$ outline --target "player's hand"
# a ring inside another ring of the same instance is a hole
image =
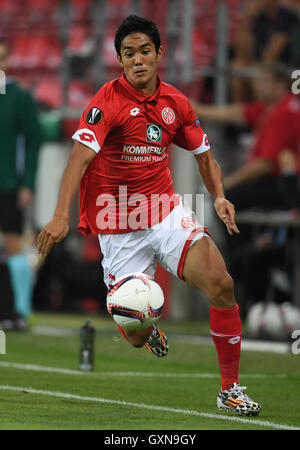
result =
[[[42,229],[38,237],[37,242],[37,252],[44,256],[48,255],[53,245],[63,240],[68,233],[69,229],[68,219],[64,217],[60,216],[54,216],[52,220]]]
[[[225,224],[227,228],[228,234],[233,235],[234,233],[239,234],[240,232],[236,225],[235,220],[235,209],[233,204],[226,199],[222,197],[219,197],[215,199],[214,205],[217,213],[220,218]]]

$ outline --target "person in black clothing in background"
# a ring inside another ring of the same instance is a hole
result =
[[[31,313],[31,299],[33,283],[33,275],[26,256],[22,252],[23,210],[32,203],[34,194],[35,175],[37,167],[38,153],[41,142],[41,135],[36,104],[30,94],[19,86],[12,78],[6,76],[5,94],[0,94],[0,136],[1,140],[0,149],[0,231],[3,235],[5,248],[8,257],[7,262],[14,299],[14,314],[10,314],[10,317],[1,317],[8,319],[14,319],[9,326],[15,328],[24,323]],[[9,67],[9,46],[4,40],[0,40],[0,70],[7,74]],[[24,170],[19,171],[17,165],[19,136],[24,136],[24,146],[25,153]],[[0,286],[0,310],[5,301],[5,295]]]
[[[236,102],[252,101],[254,95],[251,83],[251,79],[243,74],[245,76],[239,76],[244,70],[254,68],[261,63],[273,63],[278,62],[288,67],[298,67],[300,63],[299,38],[300,36],[300,8],[297,9],[294,4],[295,0],[254,0],[250,2],[246,2],[246,7],[242,14],[232,50],[232,55],[231,68],[238,73],[231,78],[231,101]]]

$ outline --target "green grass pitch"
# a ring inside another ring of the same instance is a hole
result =
[[[260,402],[263,408],[260,415],[243,420],[236,415],[218,411],[216,404],[220,383],[215,347],[208,342],[200,344],[188,339],[182,339],[179,335],[208,335],[208,324],[196,323],[175,324],[161,320],[160,325],[169,336],[169,355],[165,358],[156,358],[145,349],[135,349],[119,336],[117,328],[110,318],[91,317],[91,321],[97,330],[95,346],[95,370],[91,373],[78,372],[79,352],[79,328],[86,321],[84,316],[36,314],[32,331],[22,333],[6,332],[6,355],[0,355],[0,429],[46,430],[51,429],[77,430],[82,429],[113,430],[252,430],[300,427],[299,390],[300,355],[246,351],[242,352],[240,367],[241,376],[240,383],[248,387],[250,397]]]

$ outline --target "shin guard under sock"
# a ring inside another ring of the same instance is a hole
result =
[[[239,314],[239,308],[237,304],[235,307],[227,309],[222,309],[210,307],[210,331],[215,344],[218,356],[221,376],[221,382],[222,390],[229,389],[234,382],[239,382],[238,376],[240,355],[241,339],[241,322]]]

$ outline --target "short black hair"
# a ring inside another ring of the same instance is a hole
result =
[[[161,43],[160,33],[156,25],[153,21],[147,19],[136,15],[129,15],[120,25],[116,33],[114,42],[116,51],[119,56],[121,56],[121,44],[123,40],[127,35],[138,32],[143,33],[149,36],[155,47],[157,54],[160,47]]]

